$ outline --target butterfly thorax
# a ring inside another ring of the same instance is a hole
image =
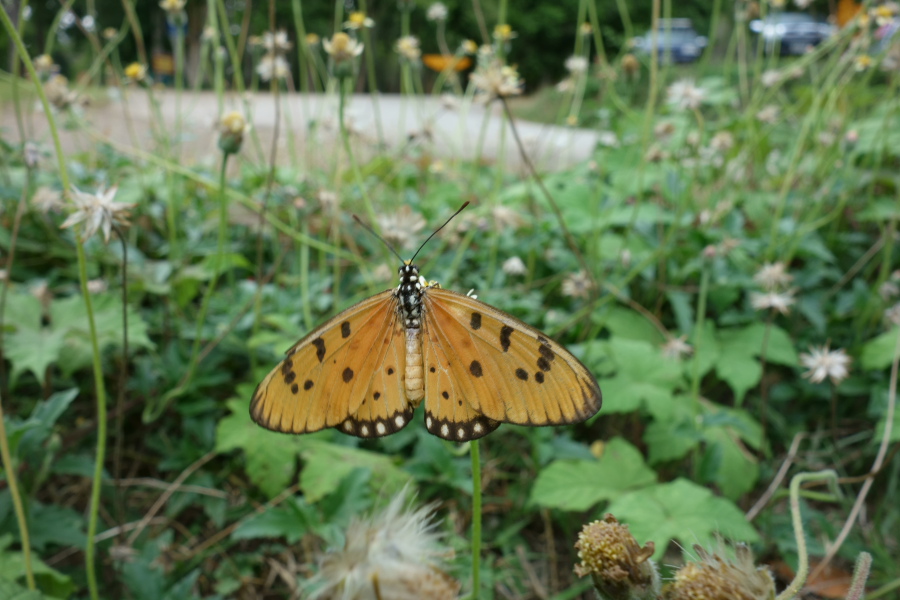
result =
[[[423,312],[423,300],[427,282],[420,276],[418,267],[407,262],[399,268],[400,283],[395,292],[398,302],[399,315],[402,320],[406,336],[406,345],[405,389],[408,400],[417,404],[424,396],[424,375],[421,338],[421,327]]]

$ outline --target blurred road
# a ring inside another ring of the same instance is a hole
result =
[[[395,152],[412,145],[419,154],[444,161],[479,159],[492,165],[502,160],[511,170],[523,171],[521,158],[510,129],[502,117],[502,107],[495,103],[488,108],[467,102],[455,107],[443,105],[439,98],[380,95],[376,100],[368,95],[354,95],[349,99],[346,112],[354,150],[362,160],[388,149]],[[278,156],[278,163],[299,162],[308,169],[328,164],[335,159],[340,137],[337,125],[338,99],[335,95],[283,95]],[[181,120],[175,118],[179,111],[176,93],[171,90],[155,90],[166,131],[176,132],[184,163],[217,159],[215,120],[218,113],[217,98],[212,92],[185,93],[180,100]],[[105,99],[83,109],[85,118],[100,134],[126,146],[135,146],[148,151],[158,147],[152,136],[150,124],[157,118],[144,90],[128,89],[126,97]],[[598,131],[554,126],[518,121],[517,125],[523,144],[537,167],[546,171],[560,170],[589,158],[598,140]],[[254,131],[241,151],[249,161],[268,162],[276,114],[273,96],[266,93],[226,96],[225,110],[237,109],[249,115]],[[51,145],[40,106],[30,105],[26,107],[30,138]],[[76,129],[64,131],[64,147],[69,151],[90,149],[94,142],[87,133]],[[4,107],[0,121],[7,139],[19,139],[12,104]]]

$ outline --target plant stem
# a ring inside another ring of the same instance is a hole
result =
[[[85,553],[88,589],[92,600],[99,600],[99,595],[95,570],[95,541],[98,519],[100,494],[107,429],[106,398],[96,325],[91,297],[87,287],[87,269],[83,243],[80,237],[76,235],[76,249],[81,291],[87,314],[92,353],[92,364],[95,386],[97,418],[97,446],[89,512],[89,520]],[[69,195],[71,186],[56,121],[33,64],[21,39],[11,21],[4,6],[0,11],[0,20],[17,49],[33,83],[42,105],[57,157],[60,180],[64,194]]]
[[[20,533],[27,586],[29,590],[35,590],[36,586],[32,564],[29,531],[22,501],[19,493],[15,467],[10,452],[9,441],[6,433],[2,402],[2,397],[0,397],[0,456],[5,473]]]
[[[480,574],[482,511],[482,486],[480,453],[479,449],[480,441],[476,439],[470,442],[470,450],[472,465],[473,499],[472,510],[472,590],[470,596],[470,600],[477,600],[479,596],[480,580]]]

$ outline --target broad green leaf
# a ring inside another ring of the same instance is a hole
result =
[[[900,336],[900,328],[896,327],[868,341],[863,347],[860,356],[860,365],[863,370],[881,370],[889,368],[894,360],[900,357],[900,350],[898,350],[898,336]]]
[[[410,480],[410,475],[401,469],[387,456],[368,451],[335,444],[314,438],[307,438],[300,451],[305,463],[300,475],[301,488],[309,502],[313,503],[336,490],[344,478],[356,469],[362,467],[371,469],[373,476],[373,483],[386,493],[390,494],[399,491],[406,482]]]
[[[704,430],[703,435],[707,445],[706,453],[717,456],[714,467],[707,472],[708,480],[715,483],[726,497],[735,500],[753,488],[759,476],[759,467],[758,462],[745,446],[741,443],[739,438],[733,430],[723,427],[716,427]]]
[[[646,342],[655,347],[660,346],[665,340],[656,327],[644,317],[635,311],[621,307],[612,307],[604,318],[605,325],[610,331],[613,337]]]
[[[28,420],[36,425],[22,436],[20,443],[21,454],[30,458],[36,458],[40,446],[50,435],[56,422],[78,395],[79,391],[76,387],[71,389],[54,393],[46,401],[42,401],[37,404]],[[12,452],[16,454],[16,449],[11,447]]]
[[[3,587],[17,582],[24,584],[25,580],[26,568],[24,557],[20,551],[12,551],[8,549],[13,541],[13,536],[9,534],[0,535],[0,566],[0,599],[13,598],[20,600],[33,600],[49,598],[67,599],[74,591],[76,587],[71,578],[48,566],[32,552],[31,565],[37,585],[43,593],[33,597],[27,596],[8,596],[4,594],[4,590],[15,589],[14,587]]]
[[[43,504],[39,502],[33,501],[30,508],[28,523],[31,544],[33,548],[41,552],[49,546],[76,546],[83,549],[86,542],[86,520],[82,514],[69,507],[53,504]]]
[[[658,349],[647,342],[634,340],[613,338],[607,343],[609,354],[617,367],[615,375],[603,380],[604,404],[604,412],[608,414],[634,411],[644,407],[653,415],[666,415],[672,411],[673,392],[684,383],[681,373],[681,367],[679,362],[662,357]]]
[[[225,403],[232,413],[220,421],[217,428],[215,450],[220,453],[240,449],[244,452],[246,463],[246,472],[251,481],[261,489],[269,498],[273,498],[290,485],[296,468],[296,458],[302,446],[301,437],[274,433],[264,429],[253,422],[249,415],[247,400],[232,399]],[[238,386],[238,393],[248,398],[253,394],[249,385]]]
[[[48,597],[36,590],[30,590],[11,581],[0,579],[0,599],[5,600],[43,600]]]
[[[262,538],[276,538],[283,537],[292,544],[298,541],[310,529],[310,517],[308,505],[301,499],[291,497],[287,499],[283,504],[254,515],[242,522],[230,537],[234,540]]]
[[[716,533],[738,541],[754,542],[759,539],[758,534],[746,520],[743,513],[729,500],[714,496],[710,491],[682,478],[672,482],[649,487],[623,495],[613,501],[605,512],[611,513],[621,521],[627,523],[636,540],[641,544],[652,540],[656,545],[654,558],[659,559],[664,555],[670,541],[675,540],[684,548],[690,548],[696,543],[708,546],[714,542]]]
[[[702,441],[702,436],[693,423],[693,416],[689,413],[669,419],[654,419],[646,428],[643,438],[648,447],[648,462],[654,465],[664,462],[681,459]],[[690,401],[686,397],[685,402]]]
[[[21,328],[13,333],[6,336],[5,351],[6,357],[12,364],[12,369],[10,377],[13,384],[23,372],[31,372],[42,385],[45,381],[46,370],[49,366],[58,363],[65,345],[66,331],[62,329],[52,329],[47,328],[31,329]]]
[[[556,460],[540,472],[531,493],[530,502],[546,507],[578,511],[585,510],[603,500],[612,500],[626,492],[648,486],[656,482],[656,473],[646,465],[641,454],[637,449],[622,438],[614,438],[608,442],[600,460]]]

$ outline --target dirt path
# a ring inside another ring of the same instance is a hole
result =
[[[348,101],[346,112],[354,149],[363,160],[387,149],[394,152],[414,144],[418,153],[444,161],[480,159],[493,164],[502,159],[510,169],[522,170],[521,160],[508,125],[503,123],[496,104],[489,110],[480,105],[464,103],[455,107],[444,106],[438,98],[382,95],[375,100],[369,95],[354,95]],[[294,163],[307,168],[321,166],[334,159],[341,138],[337,127],[338,101],[337,96],[292,94],[283,97],[278,155],[280,164]],[[215,123],[219,108],[216,96],[212,92],[185,93],[179,102],[173,90],[155,91],[167,132],[173,132],[185,164],[217,158]],[[83,109],[85,119],[99,135],[125,146],[151,151],[160,146],[152,137],[151,124],[158,120],[144,90],[129,90],[126,97],[96,103]],[[539,169],[550,171],[563,169],[589,158],[597,141],[597,131],[518,122],[519,133],[528,152]],[[254,131],[244,149],[244,158],[253,162],[267,162],[276,118],[275,102],[270,94],[248,94],[226,98],[225,110],[238,109],[250,115]],[[29,138],[50,145],[46,123],[41,110],[34,102],[28,102],[25,107]],[[68,153],[94,147],[94,138],[82,128],[63,131],[63,146]],[[9,104],[3,107],[0,123],[5,139],[19,140],[13,107]]]

